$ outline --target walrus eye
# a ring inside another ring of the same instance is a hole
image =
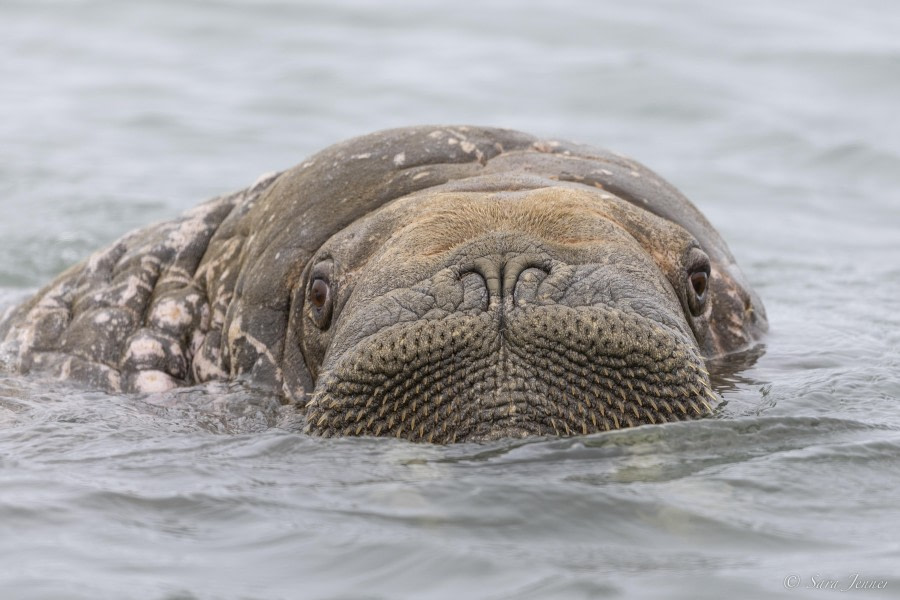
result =
[[[694,292],[697,298],[700,299],[704,298],[708,281],[708,277],[707,273],[702,271],[693,273],[690,276],[690,281]]]
[[[691,313],[695,317],[702,315],[705,309],[708,292],[710,273],[710,264],[704,255],[705,260],[701,260],[695,263],[693,267],[688,271],[687,284],[688,282],[687,299],[687,303]]]
[[[324,278],[317,277],[310,283],[308,294],[308,301],[311,308],[310,313],[311,318],[316,325],[321,329],[325,329],[330,325],[332,302],[331,288],[328,282]]]

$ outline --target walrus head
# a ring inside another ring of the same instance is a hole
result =
[[[306,407],[308,432],[326,436],[377,435],[440,443],[538,435],[583,434],[644,424],[661,423],[706,415],[716,401],[703,358],[720,352],[729,335],[721,316],[737,308],[743,318],[752,304],[696,237],[685,228],[602,189],[530,175],[500,174],[472,178],[414,193],[387,204],[332,236],[311,258],[296,289],[290,335],[302,340],[303,356],[316,386]]]
[[[640,163],[594,148],[538,138],[510,130],[470,127],[414,127],[380,132],[332,146],[284,173],[267,176],[246,190],[211,200],[175,220],[134,231],[70,269],[0,322],[0,355],[19,371],[42,370],[117,392],[154,393],[213,380],[241,379],[282,396],[287,412],[300,415],[308,432],[321,435],[389,435],[419,441],[445,442],[531,435],[579,434],[706,415],[716,400],[704,362],[750,345],[766,327],[765,313],[717,232],[682,194]]]

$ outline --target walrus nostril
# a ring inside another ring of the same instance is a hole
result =
[[[502,260],[498,257],[482,257],[473,261],[471,271],[479,274],[484,280],[488,295],[488,301],[492,302],[501,298],[502,294]]]
[[[506,297],[518,303],[534,298],[538,285],[550,274],[551,262],[549,258],[525,254],[517,255],[507,259],[504,255],[497,254],[476,259],[460,270],[459,279],[468,287],[476,275],[481,279],[488,296],[488,303],[502,302]]]
[[[541,284],[546,280],[549,275],[549,271],[545,269],[536,267],[529,267],[520,272],[514,288],[513,293],[514,306],[522,306],[530,302],[534,302]]]
[[[503,269],[503,288],[506,294],[514,295],[517,285],[520,281],[521,277],[526,273],[533,275],[541,272],[546,276],[550,271],[549,259],[526,254],[522,254],[514,257],[506,262]]]

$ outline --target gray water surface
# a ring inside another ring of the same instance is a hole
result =
[[[639,159],[684,190],[718,228],[766,303],[772,329],[752,366],[719,382],[724,401],[720,418],[583,437],[438,447],[385,440],[321,440],[271,427],[272,400],[236,384],[208,386],[183,399],[116,397],[15,375],[0,375],[0,598],[254,598],[899,598],[900,578],[900,8],[889,0],[727,3],[709,1],[383,2],[3,0],[0,17],[0,307],[22,299],[67,266],[133,228],[174,216],[209,197],[248,186],[263,172],[284,169],[335,141],[382,128],[421,123],[469,123],[501,126],[608,147]]]

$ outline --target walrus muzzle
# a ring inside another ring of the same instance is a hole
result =
[[[324,436],[375,435],[438,443],[532,436],[584,434],[644,424],[669,422],[708,414],[714,397],[704,365],[688,330],[670,315],[664,302],[655,303],[658,294],[641,293],[631,278],[623,277],[622,264],[569,264],[546,254],[508,251],[518,246],[531,250],[541,243],[519,238],[519,242],[492,242],[507,251],[465,260],[466,247],[450,260],[457,263],[406,289],[394,289],[367,305],[366,314],[391,314],[394,321],[386,326],[362,320],[353,328],[362,334],[346,352],[326,364],[307,410],[307,431]]]

